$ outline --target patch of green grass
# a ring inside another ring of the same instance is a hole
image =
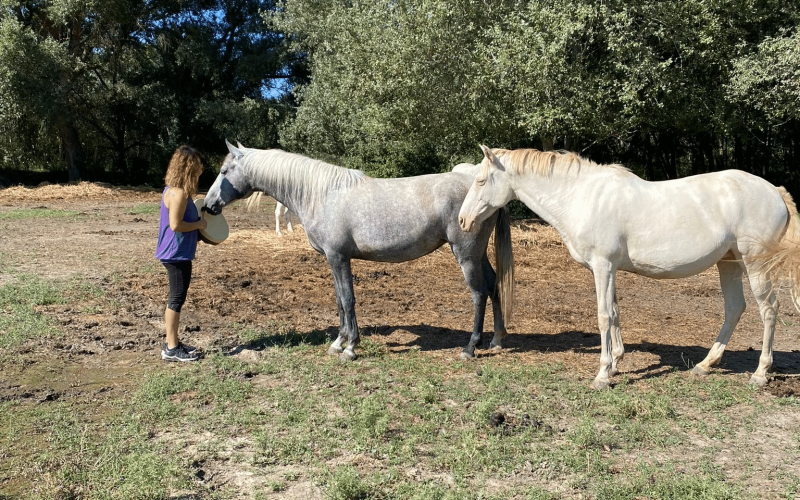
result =
[[[333,472],[327,482],[327,497],[331,500],[366,500],[379,497],[373,486],[362,478],[356,469],[352,467],[340,467]]]
[[[669,500],[738,500],[749,497],[736,486],[726,482],[723,475],[712,467],[704,467],[708,470],[692,471],[679,471],[674,464],[662,464],[658,465],[640,464],[639,469],[622,480],[611,477],[606,477],[592,488],[596,493],[597,498],[610,499],[651,498]]]
[[[26,432],[40,438],[42,445],[29,453],[18,472],[30,477],[35,486],[25,498],[108,498],[112,499],[145,498],[162,498],[167,496],[168,491],[186,483],[189,477],[187,471],[181,471],[180,461],[163,444],[151,439],[149,431],[125,411],[107,415],[99,422],[87,419],[84,411],[68,402],[56,402],[45,406],[31,407],[19,406],[13,413],[18,417],[25,415]]]
[[[66,302],[65,293],[66,287],[34,276],[19,276],[16,281],[10,282],[0,286],[0,348],[8,349],[34,337],[44,337],[56,334],[60,331],[53,320],[37,311],[37,307]]]
[[[49,405],[62,413],[48,415],[15,403],[0,404],[0,421],[17,422],[6,432],[0,429],[0,450],[19,439],[29,422],[42,454],[36,456],[36,470],[45,473],[48,494],[58,487],[76,497],[125,498],[169,496],[182,487],[195,497],[223,498],[234,495],[272,497],[290,489],[300,477],[319,486],[326,498],[443,500],[521,498],[547,500],[578,497],[591,498],[707,499],[752,498],[746,477],[729,475],[713,462],[722,449],[711,442],[700,454],[692,444],[696,437],[714,431],[720,442],[765,411],[796,411],[790,404],[761,397],[736,377],[710,377],[697,381],[677,372],[634,382],[624,379],[609,391],[591,391],[587,379],[558,364],[519,365],[501,357],[480,358],[475,362],[449,361],[412,350],[404,353],[391,352],[376,340],[365,339],[357,361],[347,364],[325,354],[325,332],[299,333],[287,324],[276,322],[257,328],[234,325],[235,341],[257,352],[237,357],[214,351],[195,364],[157,364],[115,405],[113,418],[83,417],[82,409],[59,401]],[[262,479],[260,491],[232,491],[233,485],[191,483],[192,463],[206,461],[209,468],[218,460]],[[797,492],[797,476],[788,474],[775,480],[788,499]],[[797,439],[788,448],[787,456],[797,457]],[[494,414],[505,415],[502,423],[490,423]],[[183,439],[191,441],[192,447],[182,447]],[[95,463],[100,457],[110,464]]]
[[[133,215],[146,215],[155,214],[160,212],[160,204],[141,204],[130,209],[129,213]]]
[[[0,348],[10,348],[20,344],[31,338],[52,336],[60,334],[60,330],[52,319],[38,310],[42,306],[78,301],[90,298],[101,298],[104,293],[102,289],[79,278],[74,278],[67,282],[47,280],[34,275],[17,275],[15,279],[0,286]]]
[[[0,212],[0,220],[15,220],[33,218],[72,218],[78,216],[80,212],[68,210],[41,208],[35,208],[31,209],[16,209],[4,212]]]

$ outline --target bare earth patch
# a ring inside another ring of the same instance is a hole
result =
[[[158,210],[141,210],[136,207],[160,204],[160,192],[83,183],[77,185],[0,189],[0,214],[22,209],[43,208],[76,211],[78,215],[65,218],[10,218],[0,221],[0,284],[21,273],[65,280],[77,276],[98,286],[118,306],[112,311],[96,312],[89,303],[47,306],[44,311],[56,320],[66,335],[55,343],[35,341],[17,362],[0,367],[0,401],[19,398],[39,401],[69,397],[96,398],[101,405],[104,394],[126,390],[133,380],[162,363],[159,357],[168,278],[153,256],[158,223]],[[277,321],[303,332],[321,330],[332,334],[338,327],[331,273],[324,258],[309,247],[299,222],[293,234],[274,235],[274,204],[251,213],[236,205],[224,211],[231,229],[230,239],[217,246],[199,245],[188,302],[182,316],[184,341],[210,350],[235,347],[234,324],[258,328]],[[589,385],[600,361],[593,277],[570,258],[555,230],[534,220],[515,221],[512,230],[516,268],[516,309],[504,350],[488,352],[489,333],[477,355],[516,365],[560,362],[581,375]],[[445,246],[423,258],[400,264],[353,261],[358,321],[365,335],[394,354],[414,349],[447,362],[455,360],[469,338],[473,313],[468,290],[450,249]],[[618,276],[618,295],[626,353],[621,373],[633,384],[674,370],[685,371],[704,358],[723,322],[723,303],[715,267],[697,276],[677,281],[658,281],[623,273]],[[761,482],[768,493],[770,472],[783,468],[781,446],[796,446],[798,415],[764,415],[765,427],[757,433],[738,431],[713,451],[714,460],[735,474],[746,462],[752,465],[753,481]],[[790,304],[785,293],[775,340],[774,377],[761,395],[766,398],[800,395],[800,315]],[[753,297],[746,286],[747,307],[715,375],[747,382],[750,373],[757,367],[763,329]],[[205,473],[220,484],[239,485],[245,491],[261,490],[265,483],[244,467],[209,464]],[[265,496],[277,498],[323,498],[319,488],[301,477],[289,490]],[[491,308],[487,308],[487,332],[492,328]],[[698,438],[697,449],[713,445]]]

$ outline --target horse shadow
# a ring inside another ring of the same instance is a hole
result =
[[[593,363],[599,363],[600,347],[599,333],[569,330],[554,334],[534,333],[513,333],[505,337],[503,350],[488,349],[492,333],[483,333],[481,346],[476,351],[476,358],[485,358],[516,353],[572,353],[593,355]],[[705,358],[714,339],[710,337],[708,346],[696,345],[679,345],[671,343],[654,343],[648,342],[624,343],[627,359],[642,351],[657,359],[650,364],[632,369],[626,368],[626,359],[620,365],[623,374],[639,379],[651,378],[673,369],[687,371]],[[365,337],[372,335],[388,337],[401,330],[410,334],[408,342],[389,340],[385,345],[394,352],[407,352],[413,349],[423,351],[438,351],[464,348],[472,332],[422,325],[374,327]],[[742,350],[728,349],[715,369],[716,373],[748,374],[755,370],[759,363],[760,349],[749,348]],[[800,373],[800,357],[797,352],[774,350],[772,372],[777,373]]]
[[[227,349],[223,349],[226,355],[233,356],[237,355],[245,351],[262,351],[268,348],[275,347],[296,347],[302,344],[317,346],[327,344],[331,336],[338,334],[338,328],[331,327],[325,330],[316,329],[306,332],[299,332],[295,329],[291,329],[285,332],[263,336],[231,347]]]

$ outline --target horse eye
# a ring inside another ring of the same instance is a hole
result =
[[[484,186],[486,182],[486,179],[484,178],[478,178],[480,179],[476,179],[476,185],[479,186]]]

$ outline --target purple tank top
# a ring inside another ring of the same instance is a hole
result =
[[[158,242],[156,250],[155,257],[163,262],[170,262],[189,261],[194,259],[196,251],[198,238],[198,231],[196,230],[185,232],[174,232],[169,225],[169,212],[163,200],[163,195],[170,186],[166,186],[162,195],[159,228]],[[197,209],[193,201],[188,199],[183,219],[186,222],[195,222],[199,220]]]

